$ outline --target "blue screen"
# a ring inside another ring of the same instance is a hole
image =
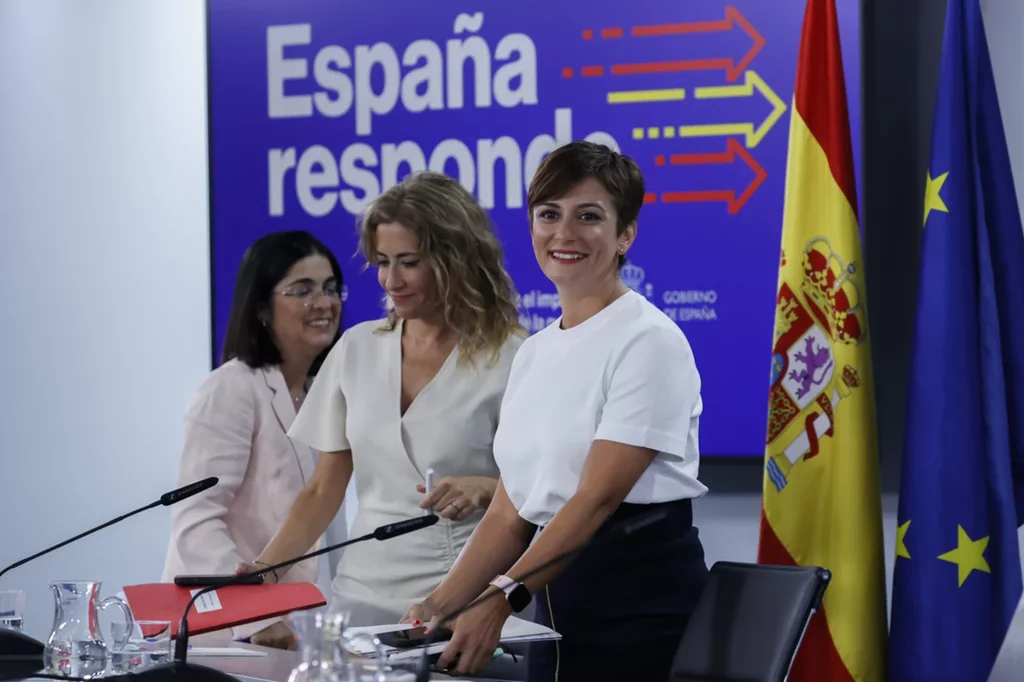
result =
[[[346,326],[382,316],[380,286],[357,252],[356,218],[370,200],[414,170],[429,168],[457,177],[489,211],[505,250],[509,271],[520,294],[521,321],[532,334],[559,316],[558,297],[533,256],[525,204],[527,184],[540,160],[558,145],[579,138],[608,144],[633,157],[644,171],[648,193],[622,279],[677,321],[693,347],[703,384],[702,455],[763,455],[791,104],[805,0],[704,0],[696,3],[662,0],[522,0],[512,3],[315,0],[208,0],[214,347],[221,348],[238,265],[246,248],[261,235],[277,230],[306,229],[326,243],[337,255],[345,275],[344,322]],[[848,95],[855,100],[859,91],[858,1],[838,0]],[[854,150],[860,147],[859,105],[850,106]]]

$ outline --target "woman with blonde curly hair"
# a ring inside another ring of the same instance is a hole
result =
[[[393,623],[434,589],[451,568],[494,495],[499,474],[491,448],[512,360],[525,335],[519,324],[513,285],[503,266],[502,250],[484,211],[458,182],[440,173],[421,172],[383,193],[368,207],[360,228],[360,247],[369,267],[376,267],[387,306],[387,319],[361,323],[345,331],[326,359],[288,434],[295,440],[322,452],[313,476],[290,509],[282,510],[283,526],[257,560],[239,570],[252,570],[304,554],[324,531],[342,503],[349,480],[354,475],[359,506],[352,533],[361,536],[379,526],[426,513],[439,514],[439,524],[386,542],[362,544],[343,553],[333,585],[334,605],[350,612],[353,625]],[[433,470],[436,484],[427,492],[427,471]]]

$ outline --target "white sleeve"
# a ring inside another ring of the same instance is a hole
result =
[[[351,449],[346,432],[347,404],[342,381],[346,335],[343,335],[334,346],[321,366],[297,415],[288,432],[289,437],[321,452],[339,452]]]
[[[649,449],[679,457],[684,457],[692,419],[700,408],[700,379],[691,349],[684,336],[672,329],[664,327],[649,327],[638,333],[615,359],[607,370],[607,397],[600,416],[594,440],[606,440]]]

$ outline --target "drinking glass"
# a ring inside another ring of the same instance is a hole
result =
[[[133,623],[117,622],[111,623],[111,633],[114,640],[118,642],[127,640],[123,646],[112,646],[110,652],[111,671],[115,674],[123,674],[139,672],[171,660],[172,646],[171,625],[169,621],[137,620]]]
[[[25,596],[23,590],[5,590],[0,592],[0,628],[22,631],[23,627],[25,604]]]
[[[353,671],[352,678],[353,682],[417,682],[421,679],[430,679],[429,669],[424,677],[420,667],[424,665],[418,657],[391,661],[383,665],[379,662],[374,660],[358,660],[352,663]]]

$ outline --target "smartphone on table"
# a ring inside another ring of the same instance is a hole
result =
[[[452,631],[442,627],[428,633],[425,626],[389,632],[378,633],[377,636],[382,645],[402,649],[425,645],[429,639],[434,643],[449,641],[452,636]]]

